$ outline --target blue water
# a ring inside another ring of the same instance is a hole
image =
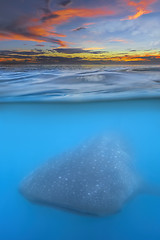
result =
[[[100,133],[114,134],[123,139],[131,153],[134,165],[144,181],[152,185],[160,188],[160,66],[73,66],[33,65],[21,65],[17,66],[0,66],[0,194],[0,240],[79,240],[83,239],[102,240],[160,240],[160,196],[139,195],[125,205],[121,212],[112,216],[100,218],[78,215],[51,208],[30,203],[18,192],[18,187],[23,178],[40,165],[57,154],[74,147],[85,140]]]
[[[160,196],[143,195],[139,195],[125,205],[122,211],[115,215],[107,217],[99,218],[78,215],[48,207],[33,204],[24,199],[18,192],[18,186],[22,179],[43,162],[48,160],[58,153],[75,146],[80,142],[89,137],[105,131],[107,134],[115,133],[123,137],[127,143],[133,155],[133,160],[137,170],[145,180],[154,185],[160,185],[160,99],[133,100],[113,101],[82,103],[23,103],[0,103],[0,191],[1,195],[0,202],[0,239],[5,240],[70,240],[75,239],[79,240],[83,239],[102,240],[160,240]]]

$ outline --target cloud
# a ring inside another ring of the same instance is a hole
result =
[[[85,53],[89,53],[98,54],[102,53],[102,51],[90,51],[95,49],[91,48],[93,49],[89,49],[75,48],[56,48],[49,51],[54,52],[69,54]]]
[[[128,40],[122,39],[111,39],[106,42],[109,42],[114,43],[119,42],[124,43],[128,43]]]
[[[56,33],[54,30],[56,26],[69,21],[74,18],[78,17],[81,18],[87,18],[103,16],[109,15],[113,14],[113,11],[111,11],[105,8],[97,8],[93,9],[85,8],[70,8],[61,10],[55,11],[53,11],[46,15],[47,14],[42,14],[39,16],[35,18],[23,17],[9,23],[3,24],[0,25],[0,40],[22,40],[40,42],[47,42],[54,43],[59,46],[64,47],[68,46],[67,42],[51,37],[54,36],[61,37],[65,37],[65,35]]]
[[[160,40],[154,40],[150,42],[150,46],[153,48],[160,48]]]
[[[49,9],[50,9],[50,6],[51,0],[45,0],[46,4],[46,8]]]
[[[50,7],[51,3],[52,0],[44,0],[44,2],[45,6],[40,8],[45,14],[47,14],[51,13],[51,5]]]
[[[137,49],[141,49],[145,50],[147,48],[156,48],[160,47],[159,43],[160,35],[160,30],[159,25],[160,19],[160,15],[155,13],[153,13],[149,15],[144,15],[140,18],[136,19],[132,21],[120,21],[117,19],[105,21],[101,21],[97,22],[94,26],[94,31],[93,35],[94,39],[98,42],[98,38],[101,39],[101,43],[105,44],[108,40],[117,39],[123,39],[127,41],[128,41],[128,43],[121,45],[117,43],[117,49],[123,50],[127,50],[129,48],[137,50]],[[110,44],[107,48],[111,49],[116,50],[111,47],[116,47],[114,44],[114,46]],[[105,36],[105,40],[104,42],[104,38]]]
[[[13,57],[13,55],[22,56],[22,55],[25,56],[34,56],[40,54],[45,53],[44,51],[40,50],[35,50],[23,51],[19,51],[5,50],[0,50],[0,57]]]
[[[86,26],[93,25],[96,23],[92,22],[88,22],[90,23],[85,23],[82,25]]]
[[[45,45],[41,44],[37,44],[34,46],[41,47],[45,47]]]
[[[74,31],[78,31],[83,30],[89,28],[87,27],[96,23],[88,22],[90,23],[84,23],[83,25],[72,30],[74,33]]]
[[[126,54],[124,55],[111,57],[112,62],[113,61],[120,62],[124,63],[123,62],[137,63],[152,64],[156,63],[159,64],[160,62],[160,55],[158,54],[154,55],[153,53],[149,54],[145,53],[140,53],[138,54],[139,53],[132,55]]]
[[[106,16],[114,14],[114,11],[111,10],[106,8],[66,8],[68,9],[64,9],[52,12],[52,14],[54,14],[58,15],[58,17],[53,19],[49,19],[47,22],[50,24],[60,24],[65,23],[74,18],[88,18],[97,17]]]
[[[59,15],[50,13],[46,15],[41,18],[41,21],[44,22],[47,20],[52,19],[59,17]]]
[[[6,0],[1,2],[0,15],[0,40],[4,40],[0,44],[0,49],[12,49],[25,48],[24,44],[27,44],[26,49],[32,48],[43,49],[42,46],[46,46],[50,49],[55,49],[56,55],[61,56],[75,54],[83,56],[94,54],[98,57],[98,47],[105,49],[101,55],[105,55],[105,50],[120,53],[128,52],[132,49],[136,50],[139,49],[154,49],[158,51],[160,47],[160,27],[159,29],[160,16],[159,12],[160,6],[160,1],[156,0],[73,0],[75,1],[69,0],[33,0],[35,1],[27,0]],[[127,19],[127,21],[121,21],[121,19]],[[18,41],[10,41],[8,40],[20,40]]]
[[[66,0],[61,2],[60,3],[59,5],[63,7],[66,7],[72,3],[72,1],[70,0]]]
[[[89,48],[82,48],[85,50],[101,50],[105,48],[100,47],[91,47]]]
[[[80,63],[84,60],[80,57],[75,57],[69,58],[58,56],[37,56],[35,60],[38,63],[44,63],[48,64],[47,63],[51,64],[55,63],[56,64],[60,63],[61,64],[69,64]]]
[[[68,58],[60,56],[51,56],[47,55],[46,56],[47,52],[41,50],[23,51],[15,51],[1,50],[0,53],[0,63],[12,63],[16,64],[23,63],[27,63],[25,62],[32,63],[36,63],[55,64],[59,63],[62,64],[68,64],[81,63],[83,62],[83,58],[79,57],[68,57]],[[49,51],[51,52],[55,52],[54,49],[53,51]]]
[[[134,10],[135,8],[136,13],[133,15],[128,16],[127,18],[121,20],[132,20],[138,18],[143,15],[146,14],[148,14],[154,11],[149,8],[151,4],[155,3],[156,2],[158,1],[156,0],[142,0],[138,2],[127,0],[125,0],[128,6],[131,6]]]
[[[15,51],[1,50],[0,53],[0,63],[27,63],[25,62],[31,63],[64,64],[90,64],[88,63],[97,64],[102,64],[100,63],[107,64],[113,64],[117,63],[121,64],[125,63],[150,64],[160,64],[160,52],[153,52],[155,51],[149,52],[136,52],[134,53],[133,51],[127,54],[125,53],[118,53],[120,54],[114,53],[110,54],[109,52],[105,52],[99,51],[96,52],[79,48],[79,49],[74,48],[68,49],[58,49],[60,48],[46,51],[41,50],[19,51]],[[62,53],[69,55],[67,56],[57,55]],[[75,54],[79,54],[82,53],[82,55],[77,55]]]
[[[45,28],[42,24],[37,21],[34,22],[34,19],[27,19],[26,17],[25,21],[19,19],[11,23],[7,24],[0,24],[0,40],[21,40],[30,41],[41,42],[45,42],[56,43],[54,44],[64,47],[68,46],[66,45],[68,44],[64,41],[57,39],[51,36],[60,36],[52,30],[50,33],[51,27]],[[64,35],[60,35],[62,37]]]
[[[80,27],[79,27],[72,30],[73,32],[83,30],[88,28],[86,27],[82,27],[84,26]]]

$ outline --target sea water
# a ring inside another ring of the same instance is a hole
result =
[[[31,64],[33,65],[22,65],[18,66],[14,65],[4,65],[0,66],[0,101],[21,101],[50,101],[54,102],[61,101],[65,102],[70,101],[74,102],[81,101],[97,101],[121,99],[144,97],[160,97],[160,65],[152,66],[148,66],[144,65],[140,66],[133,65],[129,66],[112,65],[108,66],[100,65],[44,65]]]
[[[100,133],[113,134],[123,139],[131,153],[134,165],[142,178],[148,183],[160,188],[160,100],[159,96],[160,68],[144,66],[107,66],[95,67],[85,66],[81,67],[75,66],[20,66],[16,67],[4,66],[1,70],[0,90],[1,94],[0,115],[0,239],[5,240],[64,240],[69,239],[86,240],[90,239],[97,240],[160,240],[160,196],[148,195],[138,195],[132,200],[117,214],[102,218],[79,215],[57,209],[30,203],[18,193],[18,187],[22,179],[44,162],[62,152],[73,148],[85,140]]]

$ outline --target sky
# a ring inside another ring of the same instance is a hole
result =
[[[0,0],[0,63],[33,63],[78,64],[95,64],[135,63],[160,64],[160,0],[68,0]]]

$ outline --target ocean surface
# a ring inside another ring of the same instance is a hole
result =
[[[154,66],[47,66],[28,65],[24,66],[0,66],[0,194],[0,240],[88,240],[160,240],[160,234],[160,66]],[[133,163],[138,173],[144,181],[158,190],[157,195],[139,194],[128,202],[119,213],[105,217],[95,217],[79,215],[53,208],[32,203],[26,200],[18,191],[19,185],[23,178],[43,163],[60,153],[73,148],[87,139],[102,133],[117,136],[124,140],[131,154]]]
[[[160,96],[160,66],[156,65],[157,66],[117,66],[109,66],[81,65],[83,66],[75,65],[62,65],[64,66],[56,65],[23,65],[3,66],[0,66],[0,101],[66,101],[90,101],[114,99],[153,97]]]

